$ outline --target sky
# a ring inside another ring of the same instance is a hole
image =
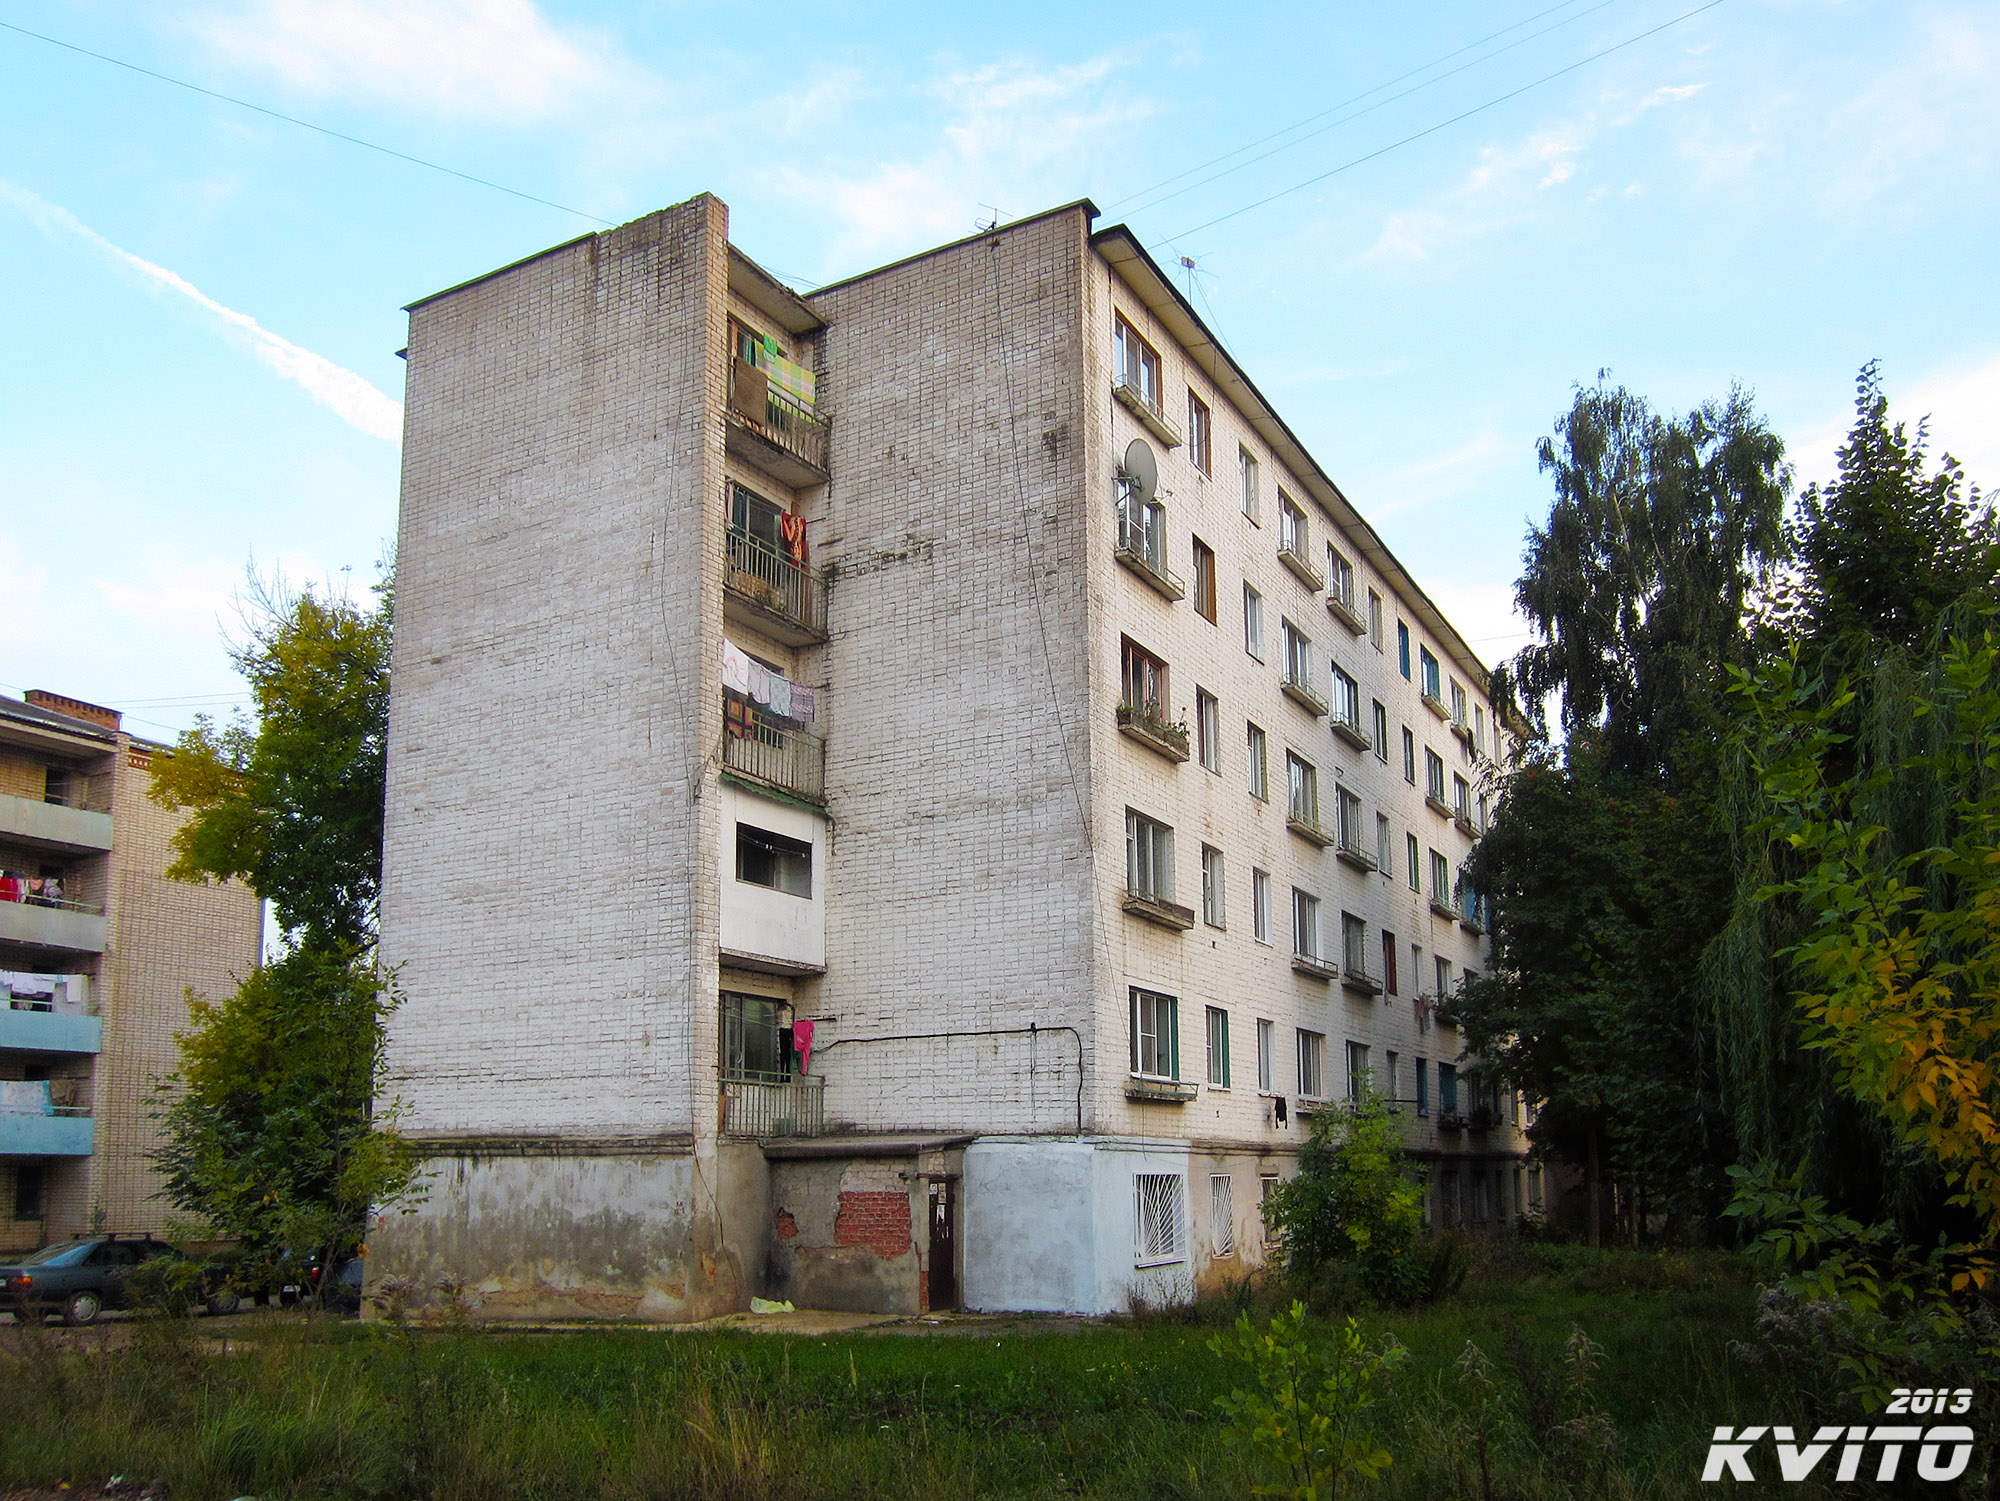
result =
[[[2000,4],[1887,0],[1436,0],[1432,4],[820,6],[490,0],[9,0],[0,15],[0,375],[0,693],[45,688],[125,710],[128,730],[161,738],[247,701],[228,657],[250,575],[364,595],[395,532],[406,303],[549,246],[709,190],[729,204],[734,243],[802,289],[1082,196],[1135,229],[1342,489],[1490,665],[1528,640],[1510,605],[1525,529],[1550,503],[1534,445],[1600,369],[1663,409],[1684,410],[1743,385],[1787,444],[1800,484],[1830,476],[1862,363],[1879,359],[1895,417],[1917,420],[1986,487],[2000,487],[2000,221]]]

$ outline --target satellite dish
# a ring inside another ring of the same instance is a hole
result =
[[[1124,458],[1123,471],[1132,488],[1132,497],[1141,503],[1151,502],[1158,494],[1158,467],[1154,452],[1144,439],[1134,439],[1129,445]]]

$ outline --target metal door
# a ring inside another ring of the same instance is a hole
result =
[[[955,1180],[948,1178],[932,1178],[928,1186],[929,1222],[928,1260],[928,1308],[932,1310],[955,1310],[959,1305],[956,1241],[956,1205]]]

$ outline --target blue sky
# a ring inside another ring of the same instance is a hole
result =
[[[1749,385],[1807,479],[1828,474],[1862,362],[1881,358],[1893,402],[1988,485],[2000,485],[2000,298],[1993,285],[2000,116],[2000,5],[1883,1],[1647,0],[1290,6],[707,6],[512,0],[13,0],[0,20],[617,222],[709,189],[730,204],[735,242],[801,286],[834,279],[1006,218],[1088,195],[1182,271],[1215,328],[1328,469],[1490,663],[1522,642],[1508,606],[1525,523],[1547,509],[1533,443],[1599,368],[1669,408]],[[425,169],[3,29],[0,33],[0,576],[9,615],[0,692],[42,686],[127,709],[138,733],[162,735],[241,699],[223,647],[247,567],[361,589],[395,529],[403,303],[592,228],[594,221]]]

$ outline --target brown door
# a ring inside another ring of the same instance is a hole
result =
[[[932,1310],[955,1310],[959,1305],[956,1252],[956,1226],[955,1179],[933,1178],[929,1183],[928,1308]]]

